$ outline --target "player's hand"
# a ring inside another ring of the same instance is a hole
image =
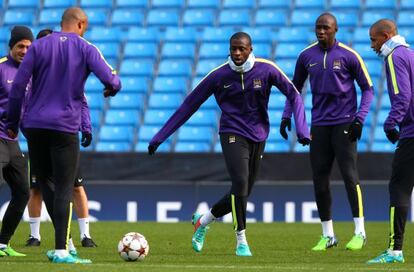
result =
[[[104,95],[105,98],[110,96],[114,96],[116,95],[116,91],[115,91],[112,89],[105,88],[104,91],[103,95]]]
[[[291,119],[289,118],[282,118],[282,120],[280,126],[280,133],[283,138],[287,140],[288,139],[288,135],[286,131],[286,127],[288,130],[289,131],[291,131]]]
[[[361,139],[363,125],[359,120],[355,119],[350,125],[348,129],[348,136],[351,142],[354,142]]]
[[[92,140],[92,134],[87,132],[82,132],[81,143],[81,144],[83,147],[87,147],[91,144]]]
[[[8,129],[7,128],[7,132],[8,136],[12,139],[15,139],[17,136],[17,132],[12,131],[14,130]]]
[[[386,135],[386,136],[391,143],[395,144],[399,139],[400,132],[395,128],[392,129],[387,131],[385,131]]]
[[[301,145],[302,143],[302,146],[306,146],[309,145],[311,140],[309,138],[303,137],[305,138],[298,138],[297,142],[298,141]]]
[[[149,144],[148,147],[148,154],[150,155],[154,155],[159,145],[160,144]]]

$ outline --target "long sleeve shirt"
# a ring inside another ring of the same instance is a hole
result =
[[[373,85],[364,62],[356,51],[344,44],[336,41],[332,47],[324,50],[317,42],[304,49],[299,56],[296,64],[293,82],[298,90],[302,90],[306,80],[309,76],[310,84],[312,95],[312,125],[336,125],[351,122],[356,119],[363,123],[367,114],[374,95]],[[362,91],[360,107],[357,112],[357,95],[354,83],[355,79]],[[291,106],[288,100],[283,115],[284,118],[290,118],[291,114]]]
[[[121,83],[119,78],[100,52],[96,47],[75,33],[55,32],[32,43],[19,68],[10,91],[7,127],[17,132],[20,117],[20,113],[24,96],[25,87],[32,77],[32,87],[22,120],[22,128],[41,128],[70,133],[77,133],[81,126],[82,101],[84,97],[84,85],[88,75],[92,72],[97,76],[107,89],[111,89],[113,94],[120,90]]]
[[[227,62],[212,70],[195,88],[186,98],[182,104],[153,138],[149,144],[159,144],[163,142],[191,117],[191,116],[209,96],[214,95],[217,102],[222,112],[220,120],[219,133],[233,133],[247,138],[256,142],[260,142],[267,139],[269,131],[268,105],[271,87],[276,86],[282,93],[286,95],[288,100],[292,103],[295,117],[297,133],[299,138],[309,138],[309,132],[305,118],[303,102],[299,93],[287,76],[273,62],[263,59],[256,59],[253,68],[247,72],[241,73],[232,70]]]
[[[397,127],[398,126],[400,130],[400,139],[407,138],[414,138],[414,57],[414,51],[404,46],[399,46],[389,55],[385,58],[385,63],[388,92],[391,103],[391,109],[384,123],[384,130],[388,131]]]

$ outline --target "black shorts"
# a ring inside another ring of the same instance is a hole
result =
[[[78,167],[77,175],[74,182],[74,187],[80,187],[84,185],[83,177],[82,177],[80,169]],[[39,184],[36,180],[36,176],[34,174],[30,173],[30,189],[36,189],[40,190]]]

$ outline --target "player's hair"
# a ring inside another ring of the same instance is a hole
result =
[[[330,17],[334,22],[334,24],[336,29],[338,28],[337,21],[336,17],[331,13],[327,12],[325,12],[323,13],[317,17],[316,22],[317,22],[321,17],[326,16]]]
[[[242,39],[244,38],[248,40],[249,45],[253,44],[252,43],[250,35],[244,32],[237,32],[231,36],[230,41],[231,42],[233,40],[237,40]]]
[[[39,31],[36,37],[36,39],[39,39],[44,37],[54,32],[52,31],[54,30],[48,29],[44,29],[40,31]]]

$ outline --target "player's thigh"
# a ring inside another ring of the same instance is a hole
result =
[[[9,142],[8,144],[9,148],[10,160],[9,164],[3,169],[3,174],[5,179],[13,191],[17,193],[24,194],[28,199],[29,193],[28,165],[27,160],[24,155],[23,155],[17,142]]]
[[[50,131],[42,129],[25,129],[24,133],[27,139],[28,147],[30,162],[31,166],[30,167],[33,173],[39,178],[43,178],[51,175],[52,171],[52,163],[50,153]]]
[[[329,173],[332,167],[334,159],[334,150],[331,144],[332,131],[332,127],[328,126],[312,126],[311,131],[312,139],[310,145],[310,158],[312,169],[314,174],[321,173]]]

